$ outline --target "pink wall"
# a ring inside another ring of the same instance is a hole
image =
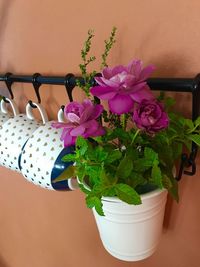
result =
[[[183,0],[169,1],[151,0],[101,1],[89,0],[85,1],[23,0],[1,0],[0,5],[0,73],[8,72],[30,74],[37,72],[44,74],[63,75],[69,72],[79,73],[78,65],[80,61],[80,50],[89,28],[95,29],[96,35],[93,51],[97,56],[101,54],[104,39],[108,36],[113,25],[118,27],[117,42],[109,58],[110,65],[127,63],[133,58],[142,58],[145,64],[153,63],[157,66],[156,77],[194,77],[200,70],[200,18],[199,14],[200,2],[196,0]],[[195,177],[184,177],[180,184],[180,202],[178,206],[175,202],[168,202],[163,235],[157,252],[149,259],[136,263],[126,263],[112,258],[102,247],[91,211],[85,208],[83,195],[79,191],[68,193],[52,192],[41,189],[27,182],[20,175],[0,167],[0,177],[1,181],[0,192],[0,267],[74,267],[81,266],[85,267],[102,266],[117,267],[126,266],[149,267],[200,267],[200,219],[199,210],[200,196],[199,192],[200,184],[200,167]],[[48,86],[41,86],[42,100],[51,118],[55,118],[58,108],[67,99],[64,87]],[[35,99],[31,85],[15,84],[14,89],[15,98],[22,112],[28,98]],[[177,105],[180,110],[190,110],[191,97],[187,94],[179,96]],[[75,99],[79,99],[84,96],[76,89]],[[99,61],[93,65],[98,69]],[[0,88],[4,89],[4,84],[0,84]]]

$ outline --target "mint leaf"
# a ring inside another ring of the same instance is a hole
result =
[[[174,160],[178,159],[180,156],[182,152],[183,144],[181,143],[176,143],[172,146],[173,158]]]
[[[134,161],[134,171],[138,172],[142,172],[142,173],[151,168],[152,166],[152,162],[151,160],[147,160],[143,158],[139,159],[138,159]]]
[[[151,148],[147,147],[145,147],[144,151],[144,155],[145,159],[152,161],[152,163],[156,160],[157,162],[158,158],[158,154]]]
[[[200,145],[200,135],[196,134],[192,134],[194,135],[189,135],[188,138],[190,140],[197,144],[199,147]]]
[[[134,188],[138,185],[142,185],[146,183],[146,179],[144,177],[141,173],[138,173],[134,171],[133,170],[130,176],[129,183],[130,184],[132,188]]]
[[[86,174],[94,181],[98,181],[101,174],[101,170],[102,171],[100,164],[99,166],[90,165],[86,165],[85,168]]]
[[[106,158],[106,163],[111,163],[121,158],[122,157],[122,153],[118,150],[113,150],[115,151],[111,151],[108,155],[107,160]]]
[[[85,193],[87,195],[91,192],[87,189],[86,188],[84,185],[79,183],[79,187],[83,193]]]
[[[156,185],[161,189],[163,188],[162,181],[162,174],[160,169],[158,165],[156,163],[152,168],[150,182],[151,182]]]
[[[92,196],[88,195],[86,198],[86,203],[88,208],[95,208],[96,211],[99,215],[104,216],[103,207],[102,209],[103,205],[101,201],[101,199],[96,196]]]
[[[74,162],[77,158],[77,155],[75,154],[68,154],[62,157],[62,161],[66,162],[70,162],[70,161]]]
[[[92,190],[92,194],[97,196],[101,195],[104,196],[111,197],[116,195],[115,186],[111,185],[110,185],[98,184],[100,185],[95,185]]]
[[[188,119],[185,119],[185,124],[192,130],[194,128],[194,124],[192,120]]]
[[[124,184],[116,184],[115,187],[116,193],[119,199],[129,204],[132,204],[137,205],[141,204],[141,199],[139,195],[133,188],[128,185]]]
[[[132,159],[129,159],[131,158],[125,156],[121,161],[118,167],[117,172],[118,177],[123,178],[121,179],[126,178],[130,175],[130,174],[133,168],[133,163]]]
[[[77,140],[76,141],[76,147],[79,151],[80,155],[84,155],[86,152],[88,148],[88,144],[86,140],[81,136],[78,136]]]
[[[83,183],[83,180],[86,174],[85,167],[83,164],[81,167],[80,165],[77,169],[76,167],[76,173],[78,178],[81,183]]]
[[[168,191],[171,187],[172,188],[173,185],[170,179],[167,175],[164,174],[162,179],[162,183],[165,189],[166,188]]]
[[[197,128],[200,124],[200,117],[198,117],[195,121],[194,123]]]
[[[179,202],[178,186],[178,182],[177,181],[174,177],[170,177],[170,180],[172,184],[172,187],[168,189],[169,192],[172,197],[178,202]]]
[[[97,161],[100,162],[101,162],[107,159],[108,155],[108,151],[107,153],[102,146],[98,146],[94,148],[95,150],[95,156]]]

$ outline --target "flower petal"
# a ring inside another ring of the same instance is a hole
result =
[[[85,109],[81,115],[80,120],[80,124],[82,124],[88,120],[89,120],[92,115],[94,108],[94,106],[89,106],[85,108]]]
[[[70,123],[59,122],[55,121],[56,122],[52,122],[51,125],[53,128],[58,128],[56,129],[61,128],[70,128],[74,126]]]
[[[104,128],[100,125],[99,126],[96,132],[95,133],[94,132],[92,136],[94,137],[99,136],[101,136],[105,134],[106,132]]]
[[[114,66],[116,67],[112,68],[107,67],[103,69],[102,74],[105,79],[109,79],[116,75],[116,74],[120,73],[124,71],[126,71],[126,67],[125,67],[122,65],[117,65],[119,66]]]
[[[75,101],[72,102],[65,106],[64,111],[65,117],[67,117],[67,113],[74,113],[79,116],[80,116],[80,113],[82,109],[83,109],[82,104],[79,103]]]
[[[96,119],[100,116],[104,109],[102,105],[99,104],[95,106],[94,107],[92,114],[91,113],[90,119]]]
[[[138,79],[140,75],[142,68],[142,61],[140,60],[135,59],[133,60],[128,64],[127,69],[128,73],[129,73],[135,76],[136,79]]]
[[[85,139],[86,138],[94,136],[94,134],[97,130],[99,126],[98,122],[94,120],[94,121],[87,122],[87,126],[86,124],[84,125],[86,128],[84,134],[82,135]]]
[[[94,78],[98,85],[103,86],[105,86],[105,84],[103,80],[102,81],[102,77],[96,77]]]
[[[113,88],[106,86],[108,87],[99,86],[95,86],[90,89],[90,92],[95,96],[96,96],[101,99],[106,100],[112,99],[117,93],[115,88]]]
[[[80,125],[76,127],[71,130],[70,133],[71,136],[78,136],[82,135],[85,131],[85,127],[82,125]]]
[[[66,117],[70,122],[74,123],[78,123],[79,125],[80,119],[81,118],[74,113],[68,113],[67,112]]]
[[[64,147],[69,147],[67,146],[75,145],[76,139],[78,137],[74,137],[69,134],[67,135],[66,136],[64,140]]]
[[[114,76],[109,79],[105,79],[103,76],[101,79],[102,83],[103,81],[104,86],[107,86],[113,88],[111,87],[118,88],[120,84],[120,77],[121,73],[119,74],[118,74]]]
[[[123,114],[129,112],[133,108],[134,102],[130,96],[128,95],[119,95],[119,94],[115,96],[115,97],[108,101],[109,105],[110,111],[116,114]]]
[[[144,86],[142,89],[138,90],[137,91],[130,94],[130,97],[135,101],[139,103],[144,99],[148,100],[152,100],[156,98],[155,97],[152,92],[148,86]]]
[[[147,67],[143,68],[143,69],[140,74],[139,80],[142,81],[143,81],[150,77],[154,70],[156,69],[154,65],[148,65]]]

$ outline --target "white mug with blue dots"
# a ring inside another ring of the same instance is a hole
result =
[[[63,143],[60,139],[62,129],[56,129],[51,127],[52,121],[50,121],[42,125],[33,133],[31,137],[27,142],[23,149],[20,161],[20,166],[21,172],[26,179],[34,184],[46,189],[55,190],[74,190],[78,188],[77,180],[73,177],[65,181],[58,182],[54,183],[54,180],[66,169],[70,166],[74,164],[73,162],[63,162],[62,160],[63,156],[69,153],[73,152],[74,147],[64,148]],[[61,109],[58,113],[58,121],[63,121],[63,112]]]
[[[19,114],[9,119],[4,123],[0,129],[0,165],[19,172],[19,168],[18,163],[21,152],[23,147],[34,131],[42,125],[40,124],[45,124],[48,120],[48,118],[45,109],[39,104],[33,103],[38,109],[42,119],[42,121],[36,120],[33,114],[33,109],[32,105],[28,103],[26,107],[26,114]]]

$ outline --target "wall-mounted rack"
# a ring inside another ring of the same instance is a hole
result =
[[[72,93],[73,89],[76,85],[76,80],[80,80],[80,83],[84,83],[84,79],[69,73],[65,76],[44,76],[38,73],[32,75],[15,75],[11,73],[4,74],[0,74],[0,81],[5,82],[8,89],[12,98],[14,97],[12,90],[12,84],[16,82],[23,83],[32,83],[34,87],[39,103],[41,102],[40,94],[39,93],[39,89],[42,84],[61,85],[65,86],[70,101],[73,101]],[[195,120],[200,114],[200,73],[193,78],[152,78],[147,81],[148,84],[152,90],[160,91],[183,92],[188,92],[192,94],[192,120]],[[195,161],[197,153],[197,145],[193,142],[190,155],[183,153],[181,158],[181,162],[178,174],[176,178],[179,181],[181,178],[183,173],[191,176],[196,173],[196,166]],[[187,171],[184,169],[190,167],[192,171]],[[95,85],[95,81],[91,81],[91,85]]]

